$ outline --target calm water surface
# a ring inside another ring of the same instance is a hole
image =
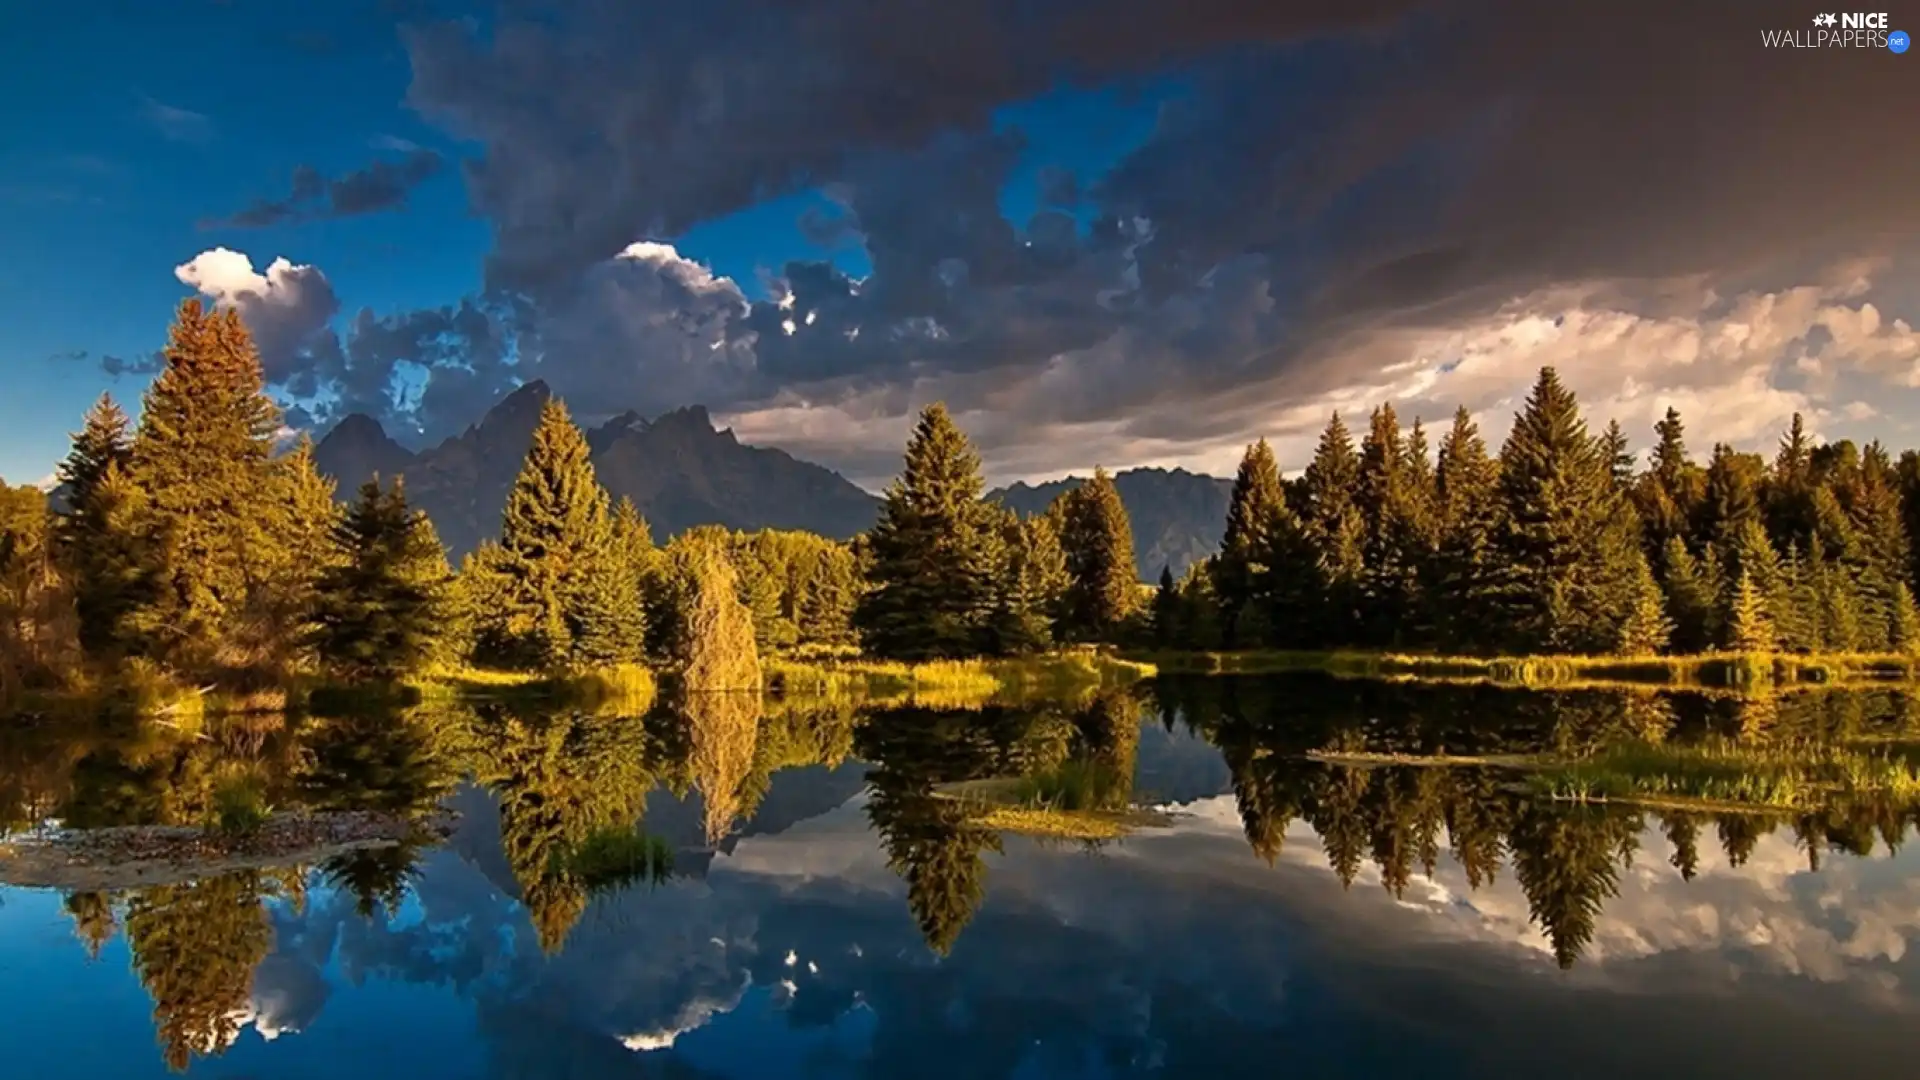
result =
[[[1020,708],[958,709],[722,700],[635,717],[467,708],[220,726],[194,739],[149,729],[12,733],[0,750],[0,820],[98,824],[197,821],[237,798],[280,809],[370,807],[423,815],[442,802],[461,813],[449,840],[165,888],[81,895],[0,886],[0,1076],[69,1077],[398,1078],[565,1077],[1878,1076],[1911,1073],[1919,972],[1908,948],[1920,923],[1920,864],[1905,841],[1915,810],[1900,794],[1769,789],[1779,810],[1669,798],[1591,806],[1551,798],[1512,757],[1588,759],[1621,745],[1739,746],[1756,761],[1900,760],[1920,731],[1904,693],[1830,691],[1761,700],[1405,686],[1304,678],[1189,681]],[[979,794],[956,800],[953,782],[994,779],[1000,801],[1051,800],[1064,831],[1132,823],[1120,840],[1035,839],[1006,831]],[[1416,764],[1439,753],[1495,763]],[[1673,780],[1651,778],[1645,793],[1674,796]]]

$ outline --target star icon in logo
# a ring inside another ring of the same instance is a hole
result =
[[[1829,13],[1817,14],[1811,19],[1814,26],[1833,26],[1837,21],[1836,16]]]

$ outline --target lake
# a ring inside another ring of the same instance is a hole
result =
[[[17,1077],[440,1078],[686,1077],[1773,1076],[1906,1075],[1920,974],[1908,947],[1920,925],[1920,861],[1906,843],[1920,797],[1907,757],[1920,742],[1914,702],[1900,689],[1820,689],[1766,696],[1349,681],[1306,676],[1169,679],[1065,700],[987,706],[718,698],[631,715],[500,703],[419,707],[369,715],[233,720],[189,732],[103,721],[87,730],[13,730],[0,737],[0,821],[17,831],[54,818],[74,826],[230,822],[288,810],[458,811],[451,835],[181,883],[85,893],[0,886],[0,1062]]]

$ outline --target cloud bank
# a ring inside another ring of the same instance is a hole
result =
[[[982,441],[994,479],[1041,477],[1102,462],[1228,469],[1245,441],[1267,435],[1294,467],[1327,413],[1388,400],[1436,420],[1463,402],[1497,432],[1535,367],[1555,362],[1588,402],[1641,436],[1667,403],[1683,408],[1695,439],[1761,443],[1796,409],[1833,434],[1902,427],[1916,415],[1912,191],[1920,188],[1920,146],[1903,137],[1909,72],[1884,49],[1766,50],[1759,31],[1801,26],[1807,12],[1776,0],[1566,5],[1503,0],[1292,4],[1135,0],[1115,4],[724,0],[691,8],[584,0],[509,0],[483,16],[404,26],[414,110],[478,149],[461,167],[473,209],[494,229],[483,292],[442,310],[360,315],[307,339],[278,372],[320,419],[357,408],[420,440],[456,431],[515,382],[538,375],[561,393],[649,413],[699,401],[750,440],[782,446],[871,482],[891,473],[913,409],[945,398]],[[713,274],[669,242],[691,226],[802,190],[826,197],[802,229],[821,244],[858,245],[873,269],[857,280],[823,259],[769,268],[769,298]],[[1150,95],[1159,108],[1147,138],[1097,175],[1077,175],[1041,137],[996,118],[1006,105],[1089,88]],[[1039,158],[1038,208],[1022,221],[1005,215],[1003,192]],[[341,203],[314,173],[263,212]]]

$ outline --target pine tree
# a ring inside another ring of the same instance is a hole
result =
[[[1223,641],[1220,611],[1209,568],[1204,560],[1191,565],[1179,584],[1180,605],[1179,644],[1182,648],[1203,651],[1221,648]]]
[[[236,311],[207,312],[196,299],[182,303],[164,351],[165,367],[147,390],[140,426],[130,451],[130,474],[146,494],[157,531],[169,538],[165,606],[173,657],[192,666],[211,663],[224,644],[253,584],[274,552],[268,461],[280,415],[264,393],[259,357]]]
[[[1225,531],[1219,551],[1212,565],[1216,576],[1214,586],[1224,609],[1235,614],[1255,599],[1256,582],[1265,577],[1268,569],[1264,561],[1272,540],[1264,534],[1272,507],[1284,502],[1278,465],[1265,439],[1247,447],[1240,464],[1230,498]]]
[[[1384,404],[1375,410],[1361,448],[1357,505],[1363,525],[1362,564],[1360,591],[1362,641],[1373,645],[1398,646],[1401,638],[1419,562],[1401,547],[1404,538],[1394,524],[1402,502],[1407,499],[1403,469],[1408,456],[1392,405]]]
[[[886,658],[912,660],[969,655],[981,649],[992,604],[991,574],[999,541],[980,496],[983,487],[978,456],[942,404],[924,409],[906,451],[903,473],[887,490],[878,520],[867,536],[872,560],[869,589],[861,598],[853,616],[866,650]]]
[[[88,412],[82,430],[74,435],[70,453],[58,470],[68,508],[52,532],[56,557],[73,593],[79,644],[88,657],[113,660],[150,651],[161,622],[160,602],[165,550],[148,514],[145,494],[129,479],[130,453],[127,417],[105,393]]]
[[[1630,452],[1627,436],[1616,418],[1609,421],[1602,438],[1602,452],[1608,464],[1611,479],[1616,490],[1625,493],[1632,483],[1634,476],[1635,455]]]
[[[550,398],[544,405],[528,454],[506,502],[499,546],[491,570],[504,576],[504,650],[518,665],[554,668],[614,663],[635,659],[645,630],[639,594],[624,563],[624,543],[615,537],[606,494],[595,478],[586,441],[559,400]]]
[[[574,666],[594,667],[620,665],[639,661],[646,641],[645,613],[640,586],[625,557],[625,547],[616,541],[610,525],[602,541],[586,551],[563,594],[571,646],[570,661]]]
[[[1324,609],[1324,595],[1319,555],[1305,525],[1291,507],[1291,499],[1284,496],[1264,508],[1265,523],[1260,530],[1266,548],[1261,556],[1262,573],[1254,580],[1254,601],[1243,608],[1239,628],[1253,635],[1244,646],[1264,644],[1298,649],[1324,642],[1324,629],[1314,621]]]
[[[1884,449],[1877,442],[1869,445],[1863,453],[1857,481],[1847,485],[1846,509],[1856,542],[1851,561],[1860,592],[1863,614],[1871,631],[1863,635],[1863,648],[1878,648],[1884,646],[1884,628],[1890,626],[1897,587],[1904,584],[1909,588],[1910,551],[1891,464]]]
[[[1674,536],[1688,537],[1704,478],[1688,457],[1684,437],[1684,424],[1676,409],[1669,407],[1663,419],[1655,425],[1657,440],[1649,459],[1649,470],[1636,481],[1633,488],[1634,502],[1645,532],[1646,551],[1656,557],[1666,550],[1668,540]]]
[[[649,524],[629,497],[622,496],[615,506],[612,517],[612,537],[619,562],[630,569],[637,583],[643,580],[658,552],[653,540]]]
[[[1700,507],[1694,534],[1700,543],[1732,544],[1747,523],[1759,521],[1760,509],[1758,483],[1760,469],[1757,462],[1749,455],[1738,454],[1725,444],[1717,444],[1707,472],[1705,498]]]
[[[1001,542],[997,546],[998,567],[990,575],[993,591],[982,650],[993,655],[1019,655],[1047,649],[1055,642],[1056,629],[1070,584],[1066,555],[1059,544],[1056,513],[1042,514],[1024,521],[1004,507],[988,506]]]
[[[1889,621],[1888,646],[1891,651],[1908,656],[1920,655],[1920,607],[1916,607],[1913,592],[1902,582],[1895,585]]]
[[[1768,530],[1777,545],[1784,547],[1791,545],[1804,550],[1811,538],[1814,528],[1811,501],[1811,441],[1805,430],[1803,417],[1797,411],[1793,416],[1789,430],[1781,439],[1766,486],[1764,499]]]
[[[1060,543],[1065,553],[1070,582],[1065,599],[1066,625],[1073,636],[1086,641],[1114,641],[1138,606],[1140,590],[1134,560],[1131,527],[1124,505],[1107,472],[1097,467],[1092,479],[1062,496],[1063,510]]]
[[[1613,647],[1632,595],[1632,554],[1635,544],[1631,514],[1612,486],[1606,462],[1579,415],[1577,403],[1551,368],[1544,368],[1501,453],[1501,489],[1505,512],[1500,538],[1505,600],[1512,618],[1515,646],[1529,650],[1594,651]]]
[[[1665,600],[1645,559],[1636,552],[1633,605],[1621,629],[1618,651],[1624,655],[1635,656],[1655,655],[1664,650],[1670,641],[1674,626],[1665,609]]]
[[[1781,564],[1781,572],[1785,580],[1783,605],[1776,607],[1775,627],[1781,648],[1792,652],[1809,653],[1820,649],[1819,596],[1815,581],[1797,547],[1790,544]]]
[[[1688,550],[1682,537],[1674,536],[1668,539],[1662,555],[1663,588],[1674,627],[1672,642],[1676,652],[1691,653],[1703,651],[1715,644],[1719,585],[1708,577]]]
[[[443,550],[420,513],[409,508],[401,484],[384,491],[376,479],[363,484],[356,501],[332,528],[331,540],[337,552],[317,584],[311,634],[320,661],[327,670],[349,678],[399,679],[423,669],[439,656],[439,639],[445,631],[450,578]]]
[[[117,468],[124,473],[130,466],[129,419],[109,395],[104,392],[84,417],[82,430],[73,434],[69,454],[56,470],[68,509],[55,538],[62,549],[85,544],[89,538],[95,493],[110,468]]]
[[[821,557],[814,561],[806,579],[803,602],[800,614],[800,630],[803,641],[829,645],[846,645],[851,639],[850,618],[855,599],[851,561]]]
[[[1727,646],[1737,652],[1773,652],[1775,637],[1773,627],[1760,591],[1755,587],[1751,574],[1743,572],[1738,575],[1731,597],[1727,619]]]
[[[1301,516],[1317,556],[1322,610],[1316,620],[1329,643],[1350,644],[1359,630],[1359,605],[1364,566],[1365,524],[1354,501],[1360,470],[1350,435],[1339,414],[1334,413],[1322,435],[1313,458],[1301,477]]]
[[[111,464],[90,493],[86,541],[71,548],[68,557],[81,647],[90,658],[111,660],[152,654],[161,638],[166,610],[162,605],[168,549],[164,537],[155,534],[145,494],[116,464]]]
[[[1730,554],[1722,559],[1729,581],[1736,583],[1742,577],[1749,577],[1768,613],[1776,631],[1779,627],[1773,613],[1786,611],[1791,602],[1791,583],[1759,520],[1756,516],[1743,523],[1727,549]],[[1769,649],[1775,650],[1785,647],[1777,640]]]
[[[1441,639],[1461,648],[1487,643],[1497,558],[1494,550],[1499,516],[1497,463],[1490,457],[1476,427],[1465,407],[1455,413],[1453,425],[1439,448],[1437,475],[1439,539],[1431,572],[1430,593],[1440,602],[1437,618]]]
[[[1440,625],[1446,615],[1447,600],[1436,588],[1442,522],[1437,474],[1428,457],[1428,443],[1422,423],[1417,417],[1408,436],[1406,454],[1396,495],[1389,503],[1386,530],[1387,546],[1401,566],[1399,584],[1401,616],[1389,639],[1395,645],[1432,645],[1438,638]]]
[[[1848,567],[1836,562],[1820,560],[1812,571],[1819,600],[1820,643],[1825,650],[1833,652],[1852,652],[1863,647],[1863,616],[1857,588]]]
[[[243,620],[233,636],[257,656],[270,659],[283,670],[293,666],[315,601],[318,580],[340,557],[332,532],[340,515],[334,482],[319,471],[310,439],[302,435],[291,450],[268,461],[262,526],[264,543],[256,558]]]
[[[1180,612],[1180,598],[1176,582],[1169,566],[1163,565],[1152,604],[1152,636],[1155,647],[1171,648],[1177,640]]]

